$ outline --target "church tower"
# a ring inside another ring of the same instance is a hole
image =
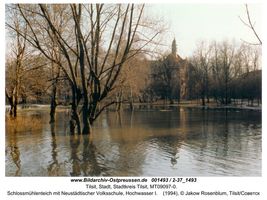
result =
[[[177,47],[175,37],[172,43],[172,53],[175,57],[177,54]]]

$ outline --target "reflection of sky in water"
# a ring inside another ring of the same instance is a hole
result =
[[[31,112],[38,119],[41,125],[41,130],[15,133],[10,131],[6,137],[6,176],[99,176],[103,175],[118,176],[235,176],[261,176],[261,113],[251,111],[229,112],[212,110],[208,111],[197,109],[179,109],[175,107],[168,109],[162,109],[153,108],[136,110],[132,113],[126,111],[121,113],[107,112],[102,115],[94,125],[92,138],[80,136],[73,137],[68,135],[68,114],[62,110],[57,115],[57,124],[51,127],[48,122],[49,111]],[[24,117],[31,117],[29,110]]]

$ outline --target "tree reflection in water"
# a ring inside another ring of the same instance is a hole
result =
[[[10,155],[13,161],[17,168],[15,172],[15,176],[20,176],[21,171],[21,167],[20,152],[17,142],[17,132],[13,132],[15,133],[11,133],[10,139],[7,141],[9,141],[9,145],[8,146],[10,149]]]
[[[93,142],[93,138],[87,135],[78,135],[72,134],[70,137],[71,157],[70,157],[72,165],[72,170],[70,173],[71,176],[98,176],[104,174],[106,170],[105,168],[100,166],[99,161],[99,160],[104,157],[102,155],[98,153],[97,149]],[[84,145],[82,147],[79,146],[82,144]],[[82,153],[80,149],[81,148],[83,148],[82,149]]]
[[[93,176],[91,175],[97,176],[101,174],[103,169],[99,166],[96,156],[97,152],[96,146],[93,144],[92,139],[92,137],[90,140],[89,136],[85,135],[83,135],[83,145],[82,162],[81,167],[84,174],[84,175],[89,176]]]
[[[70,157],[72,164],[72,172],[70,172],[70,175],[73,176],[77,176],[81,175],[80,164],[81,160],[79,159],[78,152],[78,148],[80,144],[80,137],[82,136],[78,135],[71,135],[70,138],[71,155],[71,159]]]
[[[261,175],[261,113],[247,111],[237,112],[233,111],[225,112],[221,110],[202,110],[194,108],[175,108],[162,111],[156,108],[131,112],[125,111],[120,113],[110,112],[105,112],[94,125],[92,137],[68,133],[66,129],[68,123],[65,110],[59,112],[55,124],[48,124],[49,117],[45,110],[40,112],[42,117],[36,116],[37,111],[25,112],[21,119],[6,125],[6,176],[128,176],[178,175],[220,176],[229,175]]]
[[[51,176],[58,176],[60,173],[60,166],[57,159],[57,143],[55,131],[55,123],[50,123],[51,135],[51,152],[52,160],[51,164],[49,164],[47,169],[48,171],[48,175]]]

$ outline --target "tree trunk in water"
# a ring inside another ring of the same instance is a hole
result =
[[[207,103],[210,103],[210,99],[208,95],[207,98]]]
[[[202,99],[202,106],[205,106],[205,97],[203,95],[201,99]]]
[[[133,111],[134,110],[133,101],[132,87],[130,87],[130,110]]]
[[[121,102],[117,102],[116,105],[116,110],[117,112],[121,111]]]
[[[82,133],[83,135],[87,135],[90,134],[90,124],[88,118],[89,118],[88,101],[86,103],[85,101],[82,109],[82,113],[83,127]]]
[[[55,66],[53,62],[52,64],[52,76],[54,80],[53,81],[52,86],[52,90],[50,106],[50,122],[48,123],[54,123],[55,121],[55,116],[57,104],[56,100],[57,96],[57,88],[58,78],[60,75],[60,70],[59,66],[56,66],[56,70],[57,70],[55,73]]]
[[[52,97],[51,97],[50,112],[50,122],[48,123],[54,123],[55,121],[55,115],[57,103],[56,102],[56,86],[53,86]]]
[[[119,111],[121,111],[122,106],[121,108],[122,102],[122,90],[119,90],[121,91],[117,94],[116,99],[117,103],[116,101],[116,109],[117,113]]]
[[[13,116],[13,112],[14,108],[12,104],[11,107],[9,111],[9,115],[12,116]]]
[[[75,105],[73,106],[72,104],[71,114],[70,127],[70,131],[73,135],[75,133],[75,129],[77,126],[77,132],[80,136],[81,132],[81,129],[79,117],[77,111],[77,106]]]
[[[80,136],[81,132],[81,129],[79,117],[77,110],[77,105],[79,101],[78,96],[79,95],[75,86],[73,84],[72,89],[72,95],[71,112],[70,129],[71,134],[74,134],[75,133],[75,129],[77,125],[77,132]]]
[[[49,122],[50,124],[55,122],[55,116],[57,104],[56,99],[56,92],[53,92],[51,99],[50,110],[50,120]]]
[[[16,88],[15,90],[14,102],[13,107],[13,117],[16,117],[17,115],[17,111],[18,97],[18,92]]]

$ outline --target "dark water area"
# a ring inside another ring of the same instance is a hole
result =
[[[104,112],[95,123],[93,127],[93,133],[90,137],[86,136],[70,136],[69,131],[69,112],[65,109],[59,109],[56,118],[56,122],[53,126],[49,124],[49,109],[21,110],[19,114],[21,121],[14,125],[6,122],[5,171],[6,176],[261,176],[262,162],[262,135],[261,112],[244,110],[237,111],[213,110],[203,110],[195,108],[165,107],[154,107],[152,108],[140,108],[133,111],[124,111],[119,114],[115,112]]]

